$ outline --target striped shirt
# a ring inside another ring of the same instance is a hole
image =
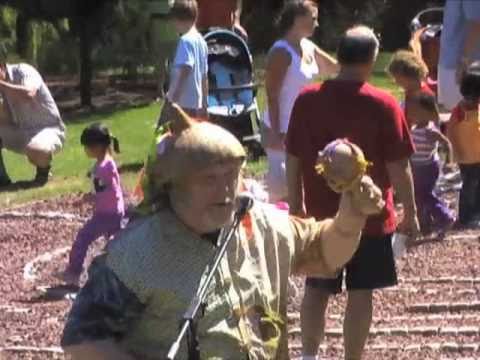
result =
[[[411,160],[412,164],[419,165],[425,165],[430,163],[439,159],[438,148],[438,142],[427,135],[430,131],[435,129],[433,122],[430,122],[428,126],[422,128],[412,127],[411,134],[412,138],[415,148],[415,153],[411,156]]]
[[[30,65],[23,63],[18,64],[7,64],[6,66],[8,77],[8,81],[13,84],[25,86],[37,90],[34,99],[26,99],[22,97],[14,97],[3,94],[11,113],[13,123],[21,129],[41,129],[47,127],[57,127],[63,130],[64,126],[57,106],[47,86],[36,69]]]

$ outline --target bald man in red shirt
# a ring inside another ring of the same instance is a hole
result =
[[[288,193],[290,210],[293,214],[313,216],[318,219],[325,219],[338,210],[340,196],[329,188],[323,178],[316,173],[315,165],[319,152],[330,142],[339,138],[347,138],[361,148],[372,165],[369,170],[369,174],[382,191],[386,205],[384,211],[380,215],[369,217],[363,230],[359,247],[351,260],[335,279],[307,278],[301,314],[303,360],[316,360],[319,343],[323,336],[326,309],[330,296],[341,292],[345,272],[348,299],[344,322],[345,360],[360,360],[372,320],[372,290],[396,285],[397,278],[391,243],[392,235],[396,230],[395,209],[393,199],[393,188],[404,207],[405,216],[399,231],[415,236],[419,231],[409,159],[414,151],[403,111],[393,96],[371,85],[367,81],[373,69],[379,46],[379,42],[372,30],[364,26],[349,29],[341,39],[337,55],[340,71],[337,77],[322,84],[308,86],[298,97],[294,106],[286,139]]]

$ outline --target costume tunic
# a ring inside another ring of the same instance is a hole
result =
[[[195,234],[185,226],[171,210],[166,209],[136,221],[118,235],[110,244],[106,253],[96,259],[89,272],[89,280],[76,299],[67,322],[61,346],[75,345],[87,342],[112,339],[137,359],[163,359],[176,337],[182,316],[206,275],[204,271],[217,249],[212,242]],[[209,289],[204,315],[199,321],[199,340],[202,359],[288,359],[286,323],[288,276],[303,271],[308,265],[308,272],[317,276],[334,276],[334,271],[327,268],[323,255],[323,242],[327,236],[334,237],[360,236],[360,231],[347,236],[339,219],[318,222],[294,218],[268,204],[256,203],[244,219],[231,242]],[[178,359],[187,359],[185,343],[180,351]]]

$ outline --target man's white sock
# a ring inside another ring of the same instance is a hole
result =
[[[318,360],[318,357],[313,355],[303,355],[302,360]]]

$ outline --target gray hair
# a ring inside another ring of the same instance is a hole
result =
[[[337,51],[337,57],[340,64],[347,65],[357,65],[370,63],[375,61],[379,52],[380,42],[372,29],[364,25],[358,25],[347,30],[341,39]]]

